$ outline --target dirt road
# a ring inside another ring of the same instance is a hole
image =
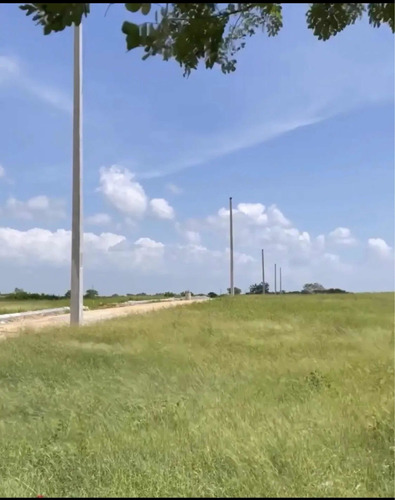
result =
[[[160,302],[156,302],[141,304],[137,303],[132,305],[110,308],[84,311],[83,318],[83,325],[96,322],[129,315],[146,313],[157,310],[172,307],[186,305],[207,300],[203,298],[187,300],[172,300]],[[46,327],[68,325],[70,321],[70,314],[56,314],[44,316],[39,316],[39,310],[37,316],[21,318],[1,324],[1,315],[0,318],[0,340],[8,337],[17,335],[21,330],[37,330]]]

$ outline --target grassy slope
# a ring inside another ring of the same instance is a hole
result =
[[[48,300],[11,300],[4,298],[0,298],[0,315],[3,314],[31,311],[69,306],[70,304],[70,299]],[[133,296],[129,297],[125,296],[120,296],[118,297],[100,297],[93,299],[83,299],[84,305],[89,307],[89,309],[95,309],[114,306],[116,304],[126,302],[132,300],[136,301],[158,299],[163,298],[160,296]]]
[[[80,331],[64,329],[3,341],[0,352],[0,496],[78,496],[391,496],[393,492],[394,409],[393,402],[393,294],[386,294],[340,296],[274,297],[248,296],[223,299],[85,327]]]

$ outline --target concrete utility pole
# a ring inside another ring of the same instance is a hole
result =
[[[276,268],[276,264],[274,264],[274,284],[275,294],[277,294],[277,277]]]
[[[264,262],[264,249],[262,249],[262,279],[263,289],[262,293],[265,294],[265,279]]]
[[[229,198],[230,220],[230,295],[233,296],[234,294],[234,272],[233,251],[233,223],[232,202],[232,197]]]
[[[282,292],[282,271],[281,266],[279,270],[280,284],[280,295]]]
[[[70,325],[81,325],[83,317],[83,279],[82,248],[83,238],[82,215],[82,39],[82,23],[78,26],[74,26],[74,86],[73,109],[73,164],[72,187],[72,227],[71,272]]]

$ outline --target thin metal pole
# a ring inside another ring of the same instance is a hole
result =
[[[262,289],[262,293],[265,294],[265,279],[264,262],[264,249],[262,249],[262,284],[263,288]]]
[[[276,264],[274,264],[274,282],[275,294],[277,294],[277,279]]]
[[[281,266],[279,270],[280,284],[280,295],[282,292],[282,270]]]
[[[232,197],[229,198],[230,216],[230,295],[233,296],[234,294],[234,272],[233,251],[233,220],[232,201]]]
[[[71,287],[70,310],[70,321],[71,325],[81,325],[83,318],[83,269],[82,258],[83,252],[82,248],[83,238],[82,215],[82,39],[82,25],[74,26],[74,80],[73,125],[73,164],[72,187],[72,228],[71,263]]]

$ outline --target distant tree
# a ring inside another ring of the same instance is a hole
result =
[[[23,290],[25,289],[19,288],[15,288],[14,291],[15,294],[22,293],[27,293]]]
[[[302,293],[306,294],[321,293],[325,291],[326,290],[324,286],[319,283],[308,283],[303,286]]]
[[[217,296],[219,295],[214,292],[210,292],[206,295],[210,298],[214,298],[219,297]]]
[[[249,290],[250,290],[249,293],[252,294],[262,294],[263,290],[263,287],[262,282],[258,284],[254,284],[250,285]],[[269,284],[265,282],[265,293],[269,293]]]
[[[70,299],[71,295],[71,290],[68,290],[65,294],[64,296],[66,299]]]
[[[97,290],[93,289],[88,289],[85,294],[84,297],[84,298],[88,298],[91,299],[95,298],[99,295]]]
[[[236,287],[234,287],[234,294],[236,295],[241,294],[242,290],[240,288]],[[228,288],[227,289],[228,294],[230,294],[231,290],[232,289]]]
[[[163,295],[165,298],[171,298],[175,297],[175,293],[171,292],[164,292]]]

